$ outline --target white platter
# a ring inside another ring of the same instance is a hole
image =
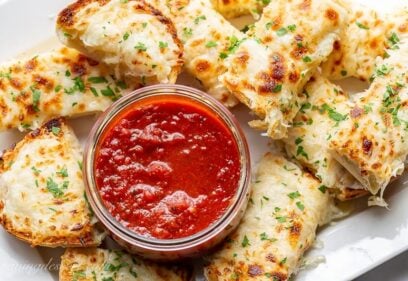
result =
[[[408,188],[403,188],[408,176],[404,176],[389,187],[386,196],[391,210],[376,208],[365,208],[365,202],[361,201],[361,208],[351,216],[335,224],[328,226],[319,232],[318,239],[323,242],[323,248],[313,250],[308,253],[308,257],[324,256],[326,261],[315,268],[302,270],[294,280],[299,281],[351,280],[408,249]],[[0,62],[8,60],[18,56],[31,54],[36,51],[49,50],[56,46],[56,40],[51,39],[54,34],[54,18],[58,11],[71,1],[63,0],[0,0]],[[9,235],[0,228],[0,280],[7,281],[21,281],[30,280],[41,281],[58,280],[57,268],[62,249],[32,248]],[[245,107],[239,107],[233,111],[243,125],[251,148],[252,162],[256,163],[267,149],[267,139],[258,133],[249,129],[246,122],[252,118]],[[366,4],[382,11],[388,11],[408,4],[406,0],[371,1],[367,0],[355,0]],[[83,141],[86,137],[95,117],[89,117],[71,121],[77,135]],[[10,146],[14,142],[18,141],[23,135],[17,132],[0,133],[0,150]],[[362,85],[349,80],[341,83],[347,90],[356,91],[361,89]]]

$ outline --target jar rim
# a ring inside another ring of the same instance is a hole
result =
[[[251,166],[250,155],[248,145],[243,131],[234,115],[223,105],[214,98],[203,92],[197,89],[182,85],[172,84],[158,84],[139,89],[121,98],[114,103],[104,112],[103,112],[94,125],[87,139],[85,147],[83,163],[83,171],[86,194],[90,205],[93,210],[96,217],[112,234],[129,243],[145,249],[159,251],[187,249],[198,245],[210,240],[215,237],[228,227],[231,221],[237,216],[243,205],[247,203],[247,196],[249,192],[251,177]],[[94,166],[95,152],[101,137],[105,131],[114,119],[133,104],[149,98],[167,95],[177,96],[189,99],[191,99],[214,112],[226,126],[230,131],[236,142],[240,156],[240,177],[238,186],[229,206],[220,217],[204,229],[194,234],[185,237],[173,239],[161,239],[153,237],[147,237],[139,234],[122,225],[107,209],[101,198],[95,181],[94,170]]]

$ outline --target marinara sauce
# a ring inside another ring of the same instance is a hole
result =
[[[241,163],[238,146],[232,133],[225,123],[213,112],[200,104],[183,98],[171,97],[148,99],[133,105],[131,109],[127,109],[115,118],[100,139],[96,152],[94,169],[97,187],[104,203],[108,210],[121,224],[140,235],[162,239],[174,239],[190,236],[206,228],[215,222],[225,213],[238,189]]]

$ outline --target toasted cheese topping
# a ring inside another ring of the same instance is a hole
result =
[[[350,118],[350,112],[352,108],[352,103],[347,95],[340,88],[316,73],[305,87],[305,91],[308,97],[306,101],[301,105],[301,108],[293,122],[293,127],[288,129],[288,138],[284,140],[287,153],[308,169],[313,172],[315,176],[321,180],[322,184],[321,189],[324,190],[330,188],[336,193],[337,197],[343,200],[347,199],[352,199],[358,196],[366,194],[366,190],[355,190],[363,188],[359,182],[339,163],[334,158],[328,150],[328,145],[333,136],[333,130],[337,129],[340,123]]]
[[[226,72],[225,57],[235,48],[236,44],[244,35],[234,27],[212,8],[210,1],[204,0],[185,0],[181,1],[173,0],[167,1],[153,0],[150,2],[173,21],[177,30],[178,34],[184,45],[184,51],[185,67],[187,71],[199,80],[207,92],[227,106],[233,106],[237,104],[237,100],[234,97],[224,86],[219,80],[219,76]]]
[[[129,77],[141,83],[174,83],[181,69],[183,62],[181,58],[183,50],[182,45],[178,38],[172,22],[143,0],[132,0],[128,1],[114,0],[101,1],[95,0],[84,1],[80,0],[66,7],[59,15],[57,25],[58,38],[66,45],[77,49],[98,61],[103,62],[114,69],[116,77]]]
[[[18,238],[29,243],[34,246],[44,246],[55,247],[59,246],[70,247],[92,246],[100,244],[102,236],[94,227],[95,221],[92,216],[86,200],[81,168],[82,155],[79,143],[71,129],[64,124],[63,120],[56,119],[47,123],[39,129],[30,133],[12,149],[6,151],[1,160],[0,173],[0,222],[7,231]]]
[[[321,63],[326,59],[333,49],[333,45],[345,23],[346,9],[336,1],[297,1],[272,1],[265,9],[261,18],[248,33],[249,39],[241,41],[234,54],[228,58],[228,72],[221,77],[226,87],[242,102],[252,109],[262,120],[255,121],[251,125],[256,128],[267,131],[267,135],[275,139],[284,138],[304,98],[300,93],[302,88]],[[315,14],[316,10],[323,11]]]
[[[268,4],[269,4],[271,0],[211,0],[212,3],[215,9],[226,18],[233,18],[245,15],[252,14],[254,18],[258,18],[261,13],[263,8]]]
[[[319,190],[320,183],[308,173],[304,173],[299,167],[280,156],[275,156],[268,153],[262,160],[258,169],[256,182],[253,187],[253,193],[244,217],[236,232],[230,236],[221,249],[209,257],[209,264],[205,268],[205,275],[209,281],[234,280],[288,280],[291,275],[297,271],[303,253],[310,247],[314,240],[317,226],[324,223],[331,203],[328,193],[324,193]]]
[[[143,281],[147,280],[156,281],[188,281],[190,276],[189,272],[186,269],[159,265],[152,262],[142,260],[138,257],[129,255],[122,251],[116,250],[107,250],[95,248],[90,248],[86,249],[67,249],[61,259],[60,276],[60,281],[106,281],[110,280],[131,281]]]
[[[335,80],[339,80],[348,77],[354,77],[368,82],[375,69],[375,59],[378,57],[386,57],[387,53],[386,49],[391,48],[398,42],[401,35],[408,33],[408,9],[402,10],[395,14],[383,15],[367,7],[355,4],[349,8],[351,9],[348,25],[342,32],[340,39],[334,43],[334,50],[327,61],[322,66],[324,75],[329,78]]]
[[[9,62],[0,66],[0,130],[4,130],[18,127],[20,130],[37,128],[44,122],[56,117],[64,116],[71,117],[103,111],[116,99],[136,88],[136,85],[113,79],[108,68],[84,56],[72,49],[64,48],[55,51],[39,55],[29,60]]]
[[[383,60],[378,63],[373,78],[373,82],[367,91],[355,97],[355,104],[350,118],[340,123],[337,131],[330,142],[330,147],[333,151],[336,158],[367,188],[375,195],[379,190],[383,191],[392,178],[402,173],[404,169],[404,162],[408,153],[407,139],[408,135],[408,73],[407,69],[408,61],[408,37],[400,42],[393,50],[389,51],[389,58]]]

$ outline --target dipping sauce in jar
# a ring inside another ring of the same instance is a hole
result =
[[[115,116],[99,138],[94,157],[94,171],[96,186],[103,203],[111,215],[124,226],[142,236],[160,239],[177,239],[193,235],[211,226],[225,213],[238,190],[241,174],[241,157],[237,142],[231,130],[220,117],[202,104],[179,96],[168,95],[143,99]]]

